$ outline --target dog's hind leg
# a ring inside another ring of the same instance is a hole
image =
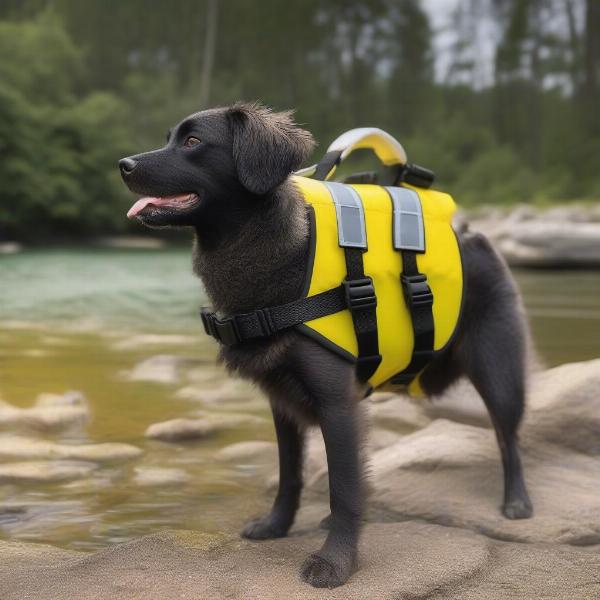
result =
[[[242,532],[242,536],[251,539],[268,539],[286,536],[293,522],[298,508],[302,485],[302,462],[304,435],[300,427],[287,416],[282,414],[274,405],[272,409],[278,444],[279,464],[279,486],[277,495],[270,513],[263,517],[247,524]]]
[[[462,372],[467,375],[484,400],[494,426],[501,453],[504,473],[504,494],[503,513],[508,519],[529,518],[533,511],[524,480],[517,440],[517,431],[523,414],[525,402],[526,359],[528,334],[521,310],[519,297],[511,277],[503,262],[496,254],[483,236],[475,235],[466,239],[463,245],[468,291],[461,334],[453,350],[453,355]]]
[[[466,369],[468,376],[484,400],[495,430],[502,458],[504,477],[504,498],[502,512],[509,519],[527,518],[531,516],[533,511],[524,480],[520,455],[517,443],[517,430],[522,416],[525,394],[522,367],[513,353],[514,349],[499,347],[495,350],[487,349],[487,359],[492,358],[495,362],[489,364],[476,356],[476,348]]]

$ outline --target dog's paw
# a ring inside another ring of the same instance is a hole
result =
[[[502,511],[505,517],[512,520],[519,519],[525,519],[530,518],[533,514],[533,508],[529,498],[516,498],[504,504]]]
[[[330,530],[332,518],[331,514],[321,520],[319,524],[319,528],[326,530]]]
[[[279,526],[268,517],[257,519],[248,523],[241,532],[241,536],[248,539],[257,540],[263,540],[284,537],[287,535],[287,529]]]
[[[341,564],[336,564],[318,554],[311,554],[305,561],[301,568],[300,573],[302,580],[318,588],[333,588],[341,585],[345,583],[349,577],[352,571],[352,561],[346,561]]]

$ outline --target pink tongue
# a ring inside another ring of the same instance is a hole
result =
[[[180,202],[188,200],[192,194],[182,194],[180,195],[165,197],[144,197],[135,202],[135,204],[128,210],[127,217],[131,219],[138,215],[147,205],[162,206],[175,206]]]

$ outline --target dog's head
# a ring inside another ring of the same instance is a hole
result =
[[[237,104],[231,107],[208,110],[189,116],[169,131],[166,145],[160,149],[121,159],[118,163],[123,179],[131,191],[144,196],[136,202],[128,212],[128,218],[136,218],[146,225],[154,227],[207,225],[225,211],[240,211],[258,202],[283,183],[293,170],[297,169],[309,154],[314,144],[312,135],[295,124],[289,112],[277,113],[257,104]]]

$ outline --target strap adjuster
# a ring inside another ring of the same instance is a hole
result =
[[[347,305],[350,311],[371,309],[377,307],[377,300],[373,283],[372,278],[368,277],[352,280],[345,279],[343,283]]]
[[[400,278],[405,298],[409,308],[418,307],[432,307],[434,298],[430,288],[427,282],[427,277],[423,274],[412,275],[408,276],[401,273]]]
[[[205,331],[209,335],[213,337],[218,341],[226,345],[232,345],[242,340],[235,316],[219,319],[215,314],[203,309],[201,312],[201,317]]]

